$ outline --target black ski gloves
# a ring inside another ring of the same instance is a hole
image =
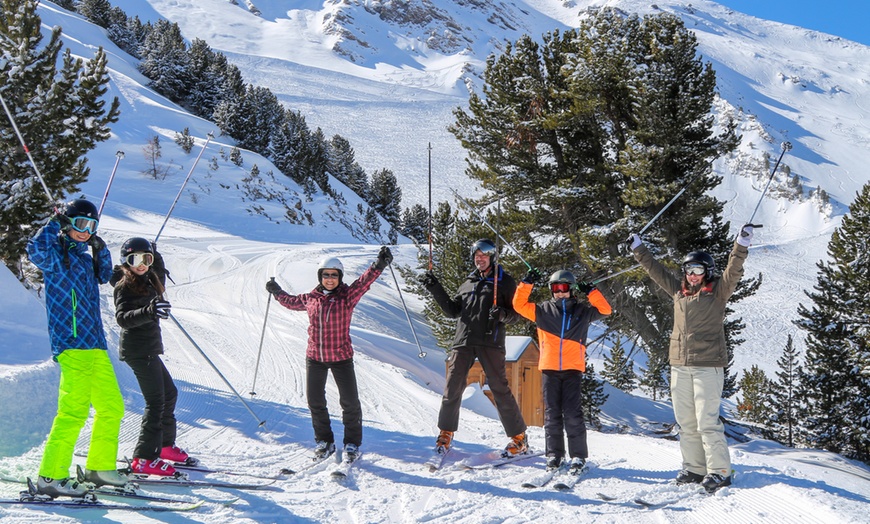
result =
[[[540,272],[537,268],[530,268],[529,270],[522,280],[522,282],[530,284],[535,285],[540,282],[542,278],[542,274]]]
[[[72,229],[72,222],[70,218],[61,212],[57,211],[52,217],[52,220],[56,221],[60,225],[60,229],[62,232],[66,232]]]
[[[579,291],[586,295],[587,295],[597,288],[595,286],[593,283],[581,281],[577,283],[577,287]]]
[[[165,319],[169,318],[170,308],[171,310],[171,304],[167,301],[156,296],[146,307],[146,311],[150,314],[152,318],[156,318]]]
[[[387,246],[382,246],[378,254],[377,260],[374,265],[375,268],[382,271],[392,262],[393,256],[390,250]]]
[[[95,234],[90,236],[87,242],[90,247],[94,248],[94,250],[98,252],[107,246],[101,238]]]
[[[419,280],[422,285],[427,289],[431,288],[438,284],[438,280],[434,274],[431,270],[429,270],[421,276]]]
[[[266,289],[271,295],[275,296],[282,291],[281,287],[273,278],[266,283]]]

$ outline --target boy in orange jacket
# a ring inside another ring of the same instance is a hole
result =
[[[590,322],[611,314],[611,307],[600,291],[591,284],[583,283],[578,285],[573,274],[566,270],[555,271],[548,281],[553,298],[539,304],[528,301],[536,281],[540,280],[541,274],[533,267],[517,288],[513,301],[514,310],[524,317],[537,324],[540,352],[539,369],[543,372],[542,384],[545,406],[545,429],[547,469],[555,469],[560,467],[565,457],[564,433],[568,438],[569,472],[577,474],[584,469],[588,453],[586,432],[581,399],[581,386],[585,369],[585,342]],[[591,306],[578,301],[572,293],[575,289],[586,294]]]

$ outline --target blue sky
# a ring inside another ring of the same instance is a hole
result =
[[[870,20],[870,0],[831,0],[827,1],[813,0],[714,0],[720,4],[741,12],[761,18],[795,25],[840,36],[870,46],[870,29],[867,24]]]

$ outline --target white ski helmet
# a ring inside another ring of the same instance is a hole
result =
[[[317,272],[318,282],[323,281],[321,276],[324,269],[333,269],[339,271],[339,283],[341,283],[343,278],[343,265],[339,259],[335,257],[326,257],[319,263]]]

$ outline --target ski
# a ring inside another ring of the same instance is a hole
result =
[[[461,468],[470,470],[479,469],[486,469],[499,467],[508,464],[516,463],[531,458],[543,455],[543,451],[538,452],[532,451],[528,451],[525,453],[514,456],[504,456],[501,451],[495,451],[484,454],[467,458],[456,464]]]
[[[160,512],[182,512],[195,510],[203,504],[203,501],[187,505],[140,505],[142,506],[123,504],[109,504],[98,501],[93,502],[69,500],[42,500],[38,499],[28,500],[15,500],[1,499],[0,504],[19,505],[27,505],[49,507],[61,507],[81,509],[86,508],[104,510],[145,511]]]
[[[362,454],[358,453],[356,458],[352,461],[344,460],[336,465],[330,472],[330,476],[334,479],[340,481],[347,479],[350,475],[352,468],[361,458]]]
[[[434,472],[440,469],[443,465],[449,452],[450,452],[450,448],[448,448],[442,452],[433,452],[432,456],[423,464],[428,468],[429,472]]]
[[[560,473],[553,485],[554,490],[566,491],[571,490],[590,469],[590,465],[588,461],[583,467],[578,469],[570,468],[563,469]]]
[[[178,487],[192,487],[219,488],[245,490],[260,490],[279,489],[273,486],[275,480],[266,483],[254,484],[226,482],[203,480],[192,480],[181,478],[168,477],[156,478],[135,474],[131,474],[130,477],[132,481],[140,485]]]
[[[330,458],[336,459],[337,457],[334,450],[323,457],[312,457],[306,460],[301,466],[296,468],[286,467],[280,470],[280,475],[295,475],[312,470],[317,467],[329,463]]]
[[[547,469],[543,472],[523,482],[522,487],[531,489],[543,487],[549,483],[556,475],[560,473],[564,466],[557,468]]]
[[[241,476],[266,480],[280,480],[283,475],[280,471],[278,475],[264,475],[252,473],[234,471],[222,469],[214,469],[207,467],[196,465],[191,465],[175,463],[171,463],[177,470],[197,472],[205,474],[218,474],[234,476]]]
[[[115,489],[103,486],[91,491],[97,495],[109,497],[118,497],[162,503],[180,503],[189,504],[193,501],[157,496],[136,492],[127,491],[122,488]]]

